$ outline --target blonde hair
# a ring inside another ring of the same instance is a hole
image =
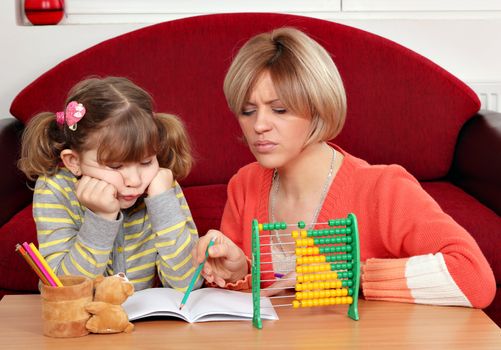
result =
[[[79,153],[94,148],[97,144],[97,159],[99,163],[104,164],[119,162],[139,162],[149,156],[156,154],[161,167],[171,169],[176,179],[187,177],[192,165],[191,149],[186,131],[181,121],[175,116],[153,112],[153,100],[149,94],[126,78],[118,77],[85,79],[74,86],[69,93],[65,105],[72,101],[76,101],[84,106],[86,110],[84,117],[78,122],[76,131],[70,130],[68,126],[57,124],[55,114],[48,112],[41,113],[34,117],[27,125],[22,138],[21,157],[17,165],[31,181],[42,175],[49,176],[55,174],[61,165],[60,154],[63,149],[71,149]]]
[[[269,72],[280,100],[296,114],[305,116],[312,119],[310,134],[307,143],[319,141],[325,141],[335,138],[340,132],[344,124],[346,115],[346,97],[344,87],[338,70],[328,52],[315,41],[302,32],[294,28],[286,27],[257,35],[247,41],[238,52],[227,73],[224,82],[224,91],[229,107],[234,114],[239,115],[248,99],[257,80],[265,71]]]

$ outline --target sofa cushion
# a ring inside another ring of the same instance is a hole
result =
[[[227,195],[226,189],[228,185],[211,185],[207,186],[194,186],[182,188],[184,193],[197,227],[199,236],[205,235],[209,229],[219,229],[222,215],[226,201]]]
[[[90,75],[115,75],[128,77],[152,93],[157,105],[156,110],[178,114],[185,122],[193,141],[198,161],[185,184],[196,185],[226,183],[238,168],[252,160],[250,153],[238,140],[239,128],[228,109],[222,90],[223,79],[236,49],[254,34],[279,27],[292,26],[302,29],[320,42],[331,53],[344,81],[348,98],[348,116],[344,130],[336,142],[349,152],[372,163],[400,163],[420,180],[444,177],[450,166],[459,129],[479,108],[480,103],[474,92],[458,79],[425,58],[391,41],[358,29],[319,19],[290,15],[254,13],[233,13],[193,17],[163,23],[143,28],[103,42],[64,61],[41,76],[19,93],[11,105],[11,114],[25,123],[37,112],[62,110],[67,90],[79,80]]]
[[[497,255],[499,250],[501,218],[462,190],[447,182],[424,182],[422,187],[434,197],[444,210],[469,231],[476,240],[492,267],[497,281],[501,284],[501,262]],[[0,229],[0,289],[6,289],[22,291],[37,291],[37,278],[22,259],[14,250],[16,243],[29,242],[36,242],[35,225],[32,216],[32,209],[31,205],[21,211]],[[208,229],[220,227],[220,221],[226,199],[226,185],[212,185],[210,186],[194,186],[184,188],[184,192],[200,235],[204,235]]]
[[[38,245],[35,224],[32,215],[32,206],[30,205],[17,213],[13,218],[0,228],[0,289],[5,289],[21,291],[37,291],[38,282],[38,278],[21,256],[15,250],[16,243],[32,242]]]
[[[501,259],[499,259],[499,242],[501,242],[501,217],[481,203],[476,199],[459,188],[448,182],[423,182],[422,186],[438,203],[442,209],[458,222],[461,225],[474,237],[492,268],[498,285],[501,284]]]
[[[37,241],[35,224],[32,215],[32,206],[30,205],[25,208],[16,214],[13,218],[0,228],[0,289],[4,289],[20,291],[37,291],[38,278],[15,250],[16,243],[33,242],[38,245]],[[198,186],[188,187],[183,190],[200,235],[204,235],[211,228],[218,229],[220,225],[220,221],[226,200],[226,185],[213,185],[209,186]]]

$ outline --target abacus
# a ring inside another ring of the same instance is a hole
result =
[[[293,295],[282,297],[283,298],[293,298],[292,303],[277,306],[292,306],[293,308],[323,306],[341,304],[349,304],[348,316],[354,320],[358,320],[358,296],[360,280],[360,251],[357,220],[355,215],[351,213],[345,218],[333,219],[323,223],[314,223],[315,229],[305,229],[306,225],[303,221],[293,224],[288,224],[284,222],[260,223],[254,219],[252,223],[252,284],[253,306],[253,325],[259,329],[263,328],[260,315],[261,269],[261,264],[269,264],[270,262],[261,262],[261,247],[274,245],[269,237],[272,230],[284,230],[288,227],[296,227],[300,230],[292,230],[290,234],[294,238],[296,263],[295,268],[296,275]],[[261,238],[265,238],[271,243],[267,244],[261,244]],[[262,235],[264,231],[269,231]]]

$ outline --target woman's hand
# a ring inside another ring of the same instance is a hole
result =
[[[279,279],[271,285],[266,288],[261,289],[261,296],[265,296],[268,297],[276,295],[289,294],[293,291],[296,283],[296,271],[291,271],[281,278]]]
[[[209,230],[206,235],[200,238],[192,253],[194,261],[198,266],[205,258],[205,252],[212,238],[216,238],[214,245],[209,248],[209,256],[203,267],[202,275],[208,282],[217,284],[220,287],[224,287],[229,282],[235,282],[244,278],[248,273],[247,259],[243,251],[230,239],[221,232],[216,230]]]
[[[117,195],[117,189],[112,185],[105,181],[85,175],[84,174],[76,184],[76,195],[80,203],[97,215],[109,220],[116,220],[118,214],[120,210],[120,204]]]
[[[153,197],[154,196],[163,193],[171,188],[174,180],[172,170],[164,168],[159,168],[158,172],[151,182],[148,188],[147,192],[149,197]]]

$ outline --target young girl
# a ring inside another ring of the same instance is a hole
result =
[[[251,252],[251,224],[254,217],[260,222],[325,222],[329,219],[344,217],[352,211],[358,218],[362,262],[362,286],[365,298],[416,303],[486,307],[492,300],[496,291],[493,272],[473,238],[449,216],[444,213],[437,204],[420,186],[417,180],[398,165],[370,165],[327,141],[335,138],[343,128],[346,112],[346,98],[341,78],[329,54],[317,43],[300,31],[290,28],[283,28],[252,37],[240,50],[231,65],[224,82],[224,91],[230,108],[236,115],[246,141],[257,161],[242,168],[231,180],[228,187],[228,198],[221,224],[221,231],[211,230],[200,241],[193,253],[196,261],[201,261],[209,240],[217,236],[217,243],[211,249],[203,273],[207,281],[226,288],[245,289],[250,286],[248,258]],[[273,274],[294,271],[295,261],[292,241],[271,234],[274,249],[262,246],[262,254],[271,254],[273,271],[262,275],[263,280],[273,279]],[[276,282],[272,287],[284,287],[294,284],[293,274]],[[272,295],[274,290],[270,289],[263,294]]]
[[[36,224],[40,251],[58,275],[83,275],[93,278],[100,274],[109,275],[124,272],[137,290],[152,287],[157,273],[162,285],[183,290],[187,287],[194,271],[191,252],[198,239],[197,231],[182,191],[176,180],[187,175],[191,166],[190,150],[186,133],[180,121],[172,115],[153,113],[153,101],[149,94],[124,77],[89,78],[72,87],[63,112],[39,114],[29,122],[23,135],[21,159],[18,166],[29,178],[36,181],[33,204],[33,213]]]

